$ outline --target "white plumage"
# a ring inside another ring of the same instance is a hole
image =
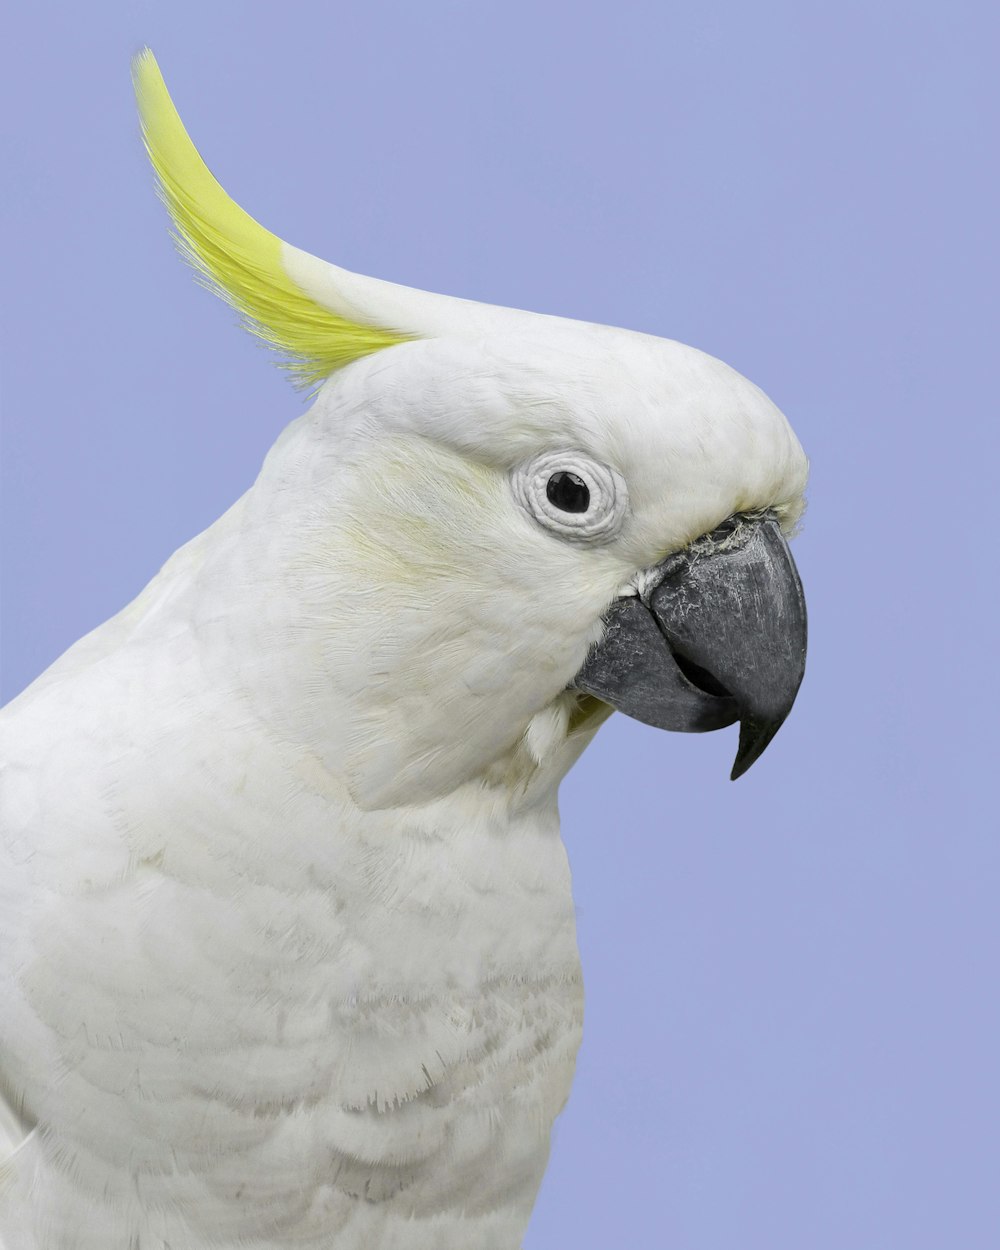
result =
[[[217,523],[179,550],[132,604],[72,648],[0,715],[0,1090],[0,1244],[6,1250],[141,1250],[308,1246],[355,1250],[512,1250],[519,1245],[547,1158],[550,1125],[567,1098],[581,1029],[582,995],[567,861],[558,830],[556,788],[610,709],[567,689],[600,632],[604,609],[646,569],[736,512],[775,509],[790,526],[800,510],[806,462],[782,415],[757,389],[719,362],[688,347],[638,334],[433,296],[354,276],[281,244],[284,272],[310,301],[361,329],[384,327],[395,339],[358,353],[323,384],[312,407],[280,436],[254,485]],[[523,484],[539,457],[570,470],[605,467],[619,517],[593,541],[549,527]]]

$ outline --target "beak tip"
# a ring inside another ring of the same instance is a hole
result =
[[[745,752],[741,751],[737,755],[732,767],[730,775],[730,780],[735,781],[745,775],[757,760],[762,752],[755,751]]]
[[[764,725],[753,725],[745,721],[741,723],[739,745],[730,776],[730,781],[735,781],[745,774],[758,759],[762,756],[786,717],[782,716]]]

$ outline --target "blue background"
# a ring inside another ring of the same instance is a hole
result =
[[[136,130],[128,58],[148,40],[195,140],[229,192],[278,235],[349,268],[432,290],[642,329],[702,346],[753,378],[785,409],[813,461],[809,514],[795,547],[811,610],[810,668],[794,714],[763,760],[737,785],[727,780],[735,736],[666,736],[615,716],[563,788],[564,831],[573,862],[589,1008],[579,1069],[526,1248],[648,1246],[677,1250],[995,1249],[1000,1243],[1000,1144],[996,775],[997,179],[996,25],[986,3],[471,3],[103,3],[21,5],[7,16],[2,87],[6,128],[3,486],[3,684],[10,698],[78,637],[129,601],[175,548],[209,523],[250,483],[267,448],[302,403],[221,303],[202,293],[173,253]]]

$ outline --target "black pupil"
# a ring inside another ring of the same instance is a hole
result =
[[[547,498],[556,507],[563,511],[573,513],[582,513],[588,511],[590,500],[590,492],[585,482],[577,475],[568,471],[559,471],[549,478],[546,489]]]

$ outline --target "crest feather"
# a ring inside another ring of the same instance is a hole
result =
[[[153,53],[147,48],[133,62],[133,77],[146,149],[158,180],[158,191],[171,216],[179,249],[208,286],[236,309],[251,332],[286,358],[284,364],[299,386],[317,386],[333,372],[356,359],[407,340],[414,336],[348,320],[316,301],[290,278],[282,262],[283,242],[253,219],[229,197],[205,164],[186,131],[170,97]]]

